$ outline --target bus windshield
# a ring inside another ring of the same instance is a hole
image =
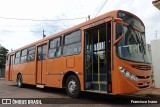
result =
[[[145,37],[144,32],[141,32],[135,29],[134,29],[132,25],[128,25],[130,26],[123,26],[124,34],[125,35],[124,38],[121,39],[117,45],[117,54],[120,58],[132,61],[139,62],[147,63],[151,63],[149,54],[147,46],[145,41]]]
[[[148,49],[145,38],[145,32],[144,34],[145,28],[142,22],[136,17],[132,15],[128,14],[124,12],[119,12],[118,14],[118,18],[121,18],[124,22],[130,24],[127,26],[123,26],[124,35],[125,35],[119,42],[117,45],[117,51],[116,49],[117,54],[120,58],[132,61],[146,63],[151,63],[150,56],[148,50]],[[135,29],[133,26],[134,26],[141,30],[143,32],[139,32],[141,31]],[[117,30],[118,32],[120,30],[118,26],[117,25]],[[117,37],[118,35],[119,37],[118,33],[117,31]]]

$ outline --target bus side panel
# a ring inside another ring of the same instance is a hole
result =
[[[50,74],[46,76],[48,77],[47,78],[46,81],[48,82],[46,82],[47,86],[59,88],[62,88],[62,75]]]
[[[17,74],[12,74],[12,81],[17,82]]]
[[[48,59],[47,65],[47,69],[46,84],[48,86],[60,88],[62,88],[62,83],[65,72],[66,73],[70,71],[72,71],[79,74],[77,74],[77,75],[80,81],[81,89],[82,90],[84,90],[83,69],[83,58],[81,57],[81,53],[80,55],[76,55],[63,57],[60,58]],[[70,63],[70,61],[73,62],[72,59],[74,59],[74,64]],[[67,60],[69,60],[69,64],[67,64]]]
[[[52,59],[48,59],[47,62],[47,66],[46,79],[46,86],[54,87],[54,83],[53,85],[54,79],[53,81],[54,77],[53,72],[54,74],[53,69],[54,65],[53,64],[54,60]]]
[[[79,54],[77,55],[69,56],[65,58],[67,60],[65,61],[66,63],[65,69],[66,68],[65,70],[66,72],[71,71],[75,72],[77,75],[80,82],[81,89],[83,92],[84,88],[84,83],[83,68],[83,64],[84,66],[83,61],[83,54]],[[81,49],[81,53],[84,53],[82,51]],[[73,61],[72,60],[74,59],[74,61]],[[74,62],[74,66],[73,63],[73,62]]]
[[[35,69],[36,65],[35,67],[35,62],[27,62],[29,63],[24,63],[21,65],[21,69],[23,78],[23,83],[31,84],[35,84]]]
[[[23,83],[29,84],[33,84],[34,86],[35,82],[35,75],[31,75],[27,74],[29,75],[22,75],[23,81]]]
[[[10,77],[9,72],[9,66],[6,66],[5,71],[5,80],[9,80],[9,75]]]
[[[23,82],[24,83],[26,83],[25,74],[26,76],[26,69],[27,63],[23,63],[22,65],[21,63],[21,69],[20,73],[22,74]]]
[[[62,88],[62,79],[63,81],[62,77],[63,73],[64,73],[65,67],[66,65],[64,64],[66,64],[63,57],[60,58],[48,59],[47,66],[47,72],[46,85],[48,86]]]
[[[12,79],[15,83],[17,81],[17,77],[18,73],[21,73],[21,64],[14,64],[13,67]]]
[[[66,61],[65,63],[65,58],[61,57],[62,58],[55,58],[54,60],[54,64],[53,62],[54,66],[53,70],[56,75],[54,75],[54,83],[55,87],[62,88],[62,80],[63,80],[62,76],[65,71]]]
[[[84,91],[84,75],[78,75],[78,77],[80,81],[81,91]]]

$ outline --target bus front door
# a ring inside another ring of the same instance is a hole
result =
[[[111,24],[112,23],[108,22],[92,28],[86,29],[85,34],[85,90],[96,91],[100,91],[108,93],[111,93],[111,61],[110,44],[111,38],[110,40],[111,34]]]
[[[37,48],[37,79],[36,77],[37,84],[45,85],[46,81],[46,76],[47,62],[46,57],[47,59],[46,55],[47,51],[47,44],[41,44],[43,45],[39,45]]]

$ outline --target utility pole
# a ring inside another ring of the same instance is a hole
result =
[[[44,29],[43,31],[43,38],[45,38]]]
[[[88,20],[90,20],[90,15],[88,15]]]

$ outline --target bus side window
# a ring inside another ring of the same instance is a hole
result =
[[[47,58],[46,55],[47,48],[47,44],[42,44],[44,45],[38,46],[38,54],[37,59],[39,60],[43,60]]]
[[[15,62],[14,60],[15,64],[19,64],[20,62],[20,51],[18,51],[17,53],[16,51],[15,58]]]
[[[64,42],[63,55],[66,56],[68,55],[79,54],[81,50],[81,31],[79,30],[77,31],[75,31],[71,33],[64,36]]]
[[[40,47],[38,47],[38,60],[39,60],[43,59],[41,58],[42,52],[42,48]]]
[[[23,63],[27,61],[27,49],[25,49],[21,51],[21,63]]]
[[[28,52],[26,53],[28,53],[27,56],[27,61],[34,61],[35,57],[35,46],[30,47],[28,48]]]
[[[50,40],[49,45],[49,52],[48,53],[50,54],[48,55],[50,59],[51,58],[60,57],[61,55],[61,37],[60,37]]]
[[[44,46],[43,44],[42,51],[42,58],[43,60],[47,58],[46,54],[47,48],[47,44],[45,44]]]

